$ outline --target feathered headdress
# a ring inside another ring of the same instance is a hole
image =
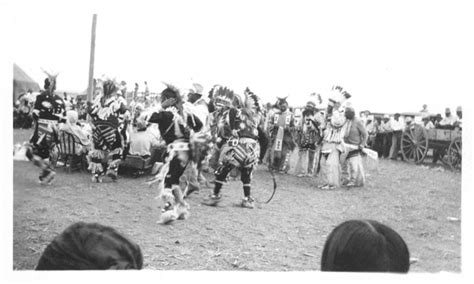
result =
[[[115,92],[118,90],[117,84],[112,80],[110,79],[104,80],[102,85],[103,93],[104,97],[108,98],[109,97]]]
[[[161,93],[161,94],[160,98],[162,103],[169,99],[174,99],[178,105],[182,104],[182,98],[179,89],[173,85],[168,83],[163,82],[163,83],[166,87]]]
[[[287,104],[288,104],[287,100],[288,96],[282,98],[278,97],[277,96],[277,101],[274,106],[278,108],[282,107],[280,106],[286,103]]]
[[[213,94],[212,95],[214,104],[228,107],[232,106],[237,107],[241,105],[240,100],[237,94],[234,93],[234,91],[226,87],[218,86],[213,90]]]
[[[48,76],[45,80],[45,83],[44,88],[48,90],[51,94],[55,91],[56,87],[56,80],[59,73],[56,73],[48,72],[41,68],[44,73]]]
[[[262,111],[261,102],[260,98],[252,92],[247,88],[244,92],[244,101],[242,106],[242,110],[245,112],[255,114],[259,113]]]
[[[338,103],[342,103],[350,98],[352,98],[351,97],[350,93],[343,89],[343,87],[337,85],[332,87],[329,98],[329,102],[332,104]]]

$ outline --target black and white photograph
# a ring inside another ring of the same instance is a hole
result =
[[[217,272],[236,272],[241,281],[262,282],[267,278],[248,272],[270,272],[277,280],[280,272],[306,273],[305,280],[362,272],[367,278],[383,276],[443,275],[460,281],[470,274],[468,249],[472,249],[469,233],[472,217],[471,123],[463,124],[463,109],[471,118],[472,104],[474,11],[468,1],[140,1],[1,1],[5,29],[6,84],[2,132],[7,134],[4,144],[8,185],[4,190],[5,226],[6,268],[12,279],[28,272],[29,278],[44,277],[37,269],[55,277],[55,271],[137,270],[157,272],[203,272],[214,278]]]

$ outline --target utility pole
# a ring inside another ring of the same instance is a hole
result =
[[[91,46],[90,57],[89,76],[89,80],[87,96],[87,101],[92,101],[93,94],[94,90],[94,64],[95,46],[96,26],[97,19],[97,15],[93,14],[92,30],[91,35]]]

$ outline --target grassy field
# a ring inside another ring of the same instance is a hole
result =
[[[142,249],[145,269],[168,270],[212,270],[301,271],[319,270],[321,253],[327,236],[334,227],[345,220],[357,218],[372,219],[385,223],[400,233],[407,243],[412,257],[418,259],[409,270],[413,272],[435,272],[442,271],[461,272],[461,221],[449,221],[448,217],[461,218],[461,173],[436,167],[418,166],[403,162],[381,160],[377,165],[371,165],[366,186],[360,189],[324,191],[315,188],[321,182],[316,178],[298,178],[293,175],[277,175],[278,188],[274,199],[268,204],[261,204],[253,210],[236,207],[242,196],[241,181],[233,181],[224,187],[222,206],[215,208],[200,205],[201,200],[210,193],[210,188],[189,196],[191,217],[166,226],[156,224],[160,211],[155,200],[156,189],[144,185],[146,178],[120,178],[118,183],[91,183],[89,174],[81,173],[68,174],[59,168],[55,183],[50,186],[42,186],[37,183],[38,169],[28,162],[14,162],[14,204],[13,209],[14,227],[13,262],[15,270],[30,270],[34,268],[45,246],[59,233],[72,223],[78,221],[97,222],[114,227],[138,243]],[[262,167],[254,174],[253,191],[271,188],[272,184],[269,173]],[[27,140],[30,131],[14,130],[14,143]]]

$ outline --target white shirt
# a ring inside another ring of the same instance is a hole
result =
[[[393,131],[400,131],[404,129],[404,123],[400,117],[398,121],[396,121],[393,117],[390,121],[390,126]]]
[[[452,114],[448,117],[444,117],[440,122],[440,125],[452,125],[457,121],[457,117]]]

